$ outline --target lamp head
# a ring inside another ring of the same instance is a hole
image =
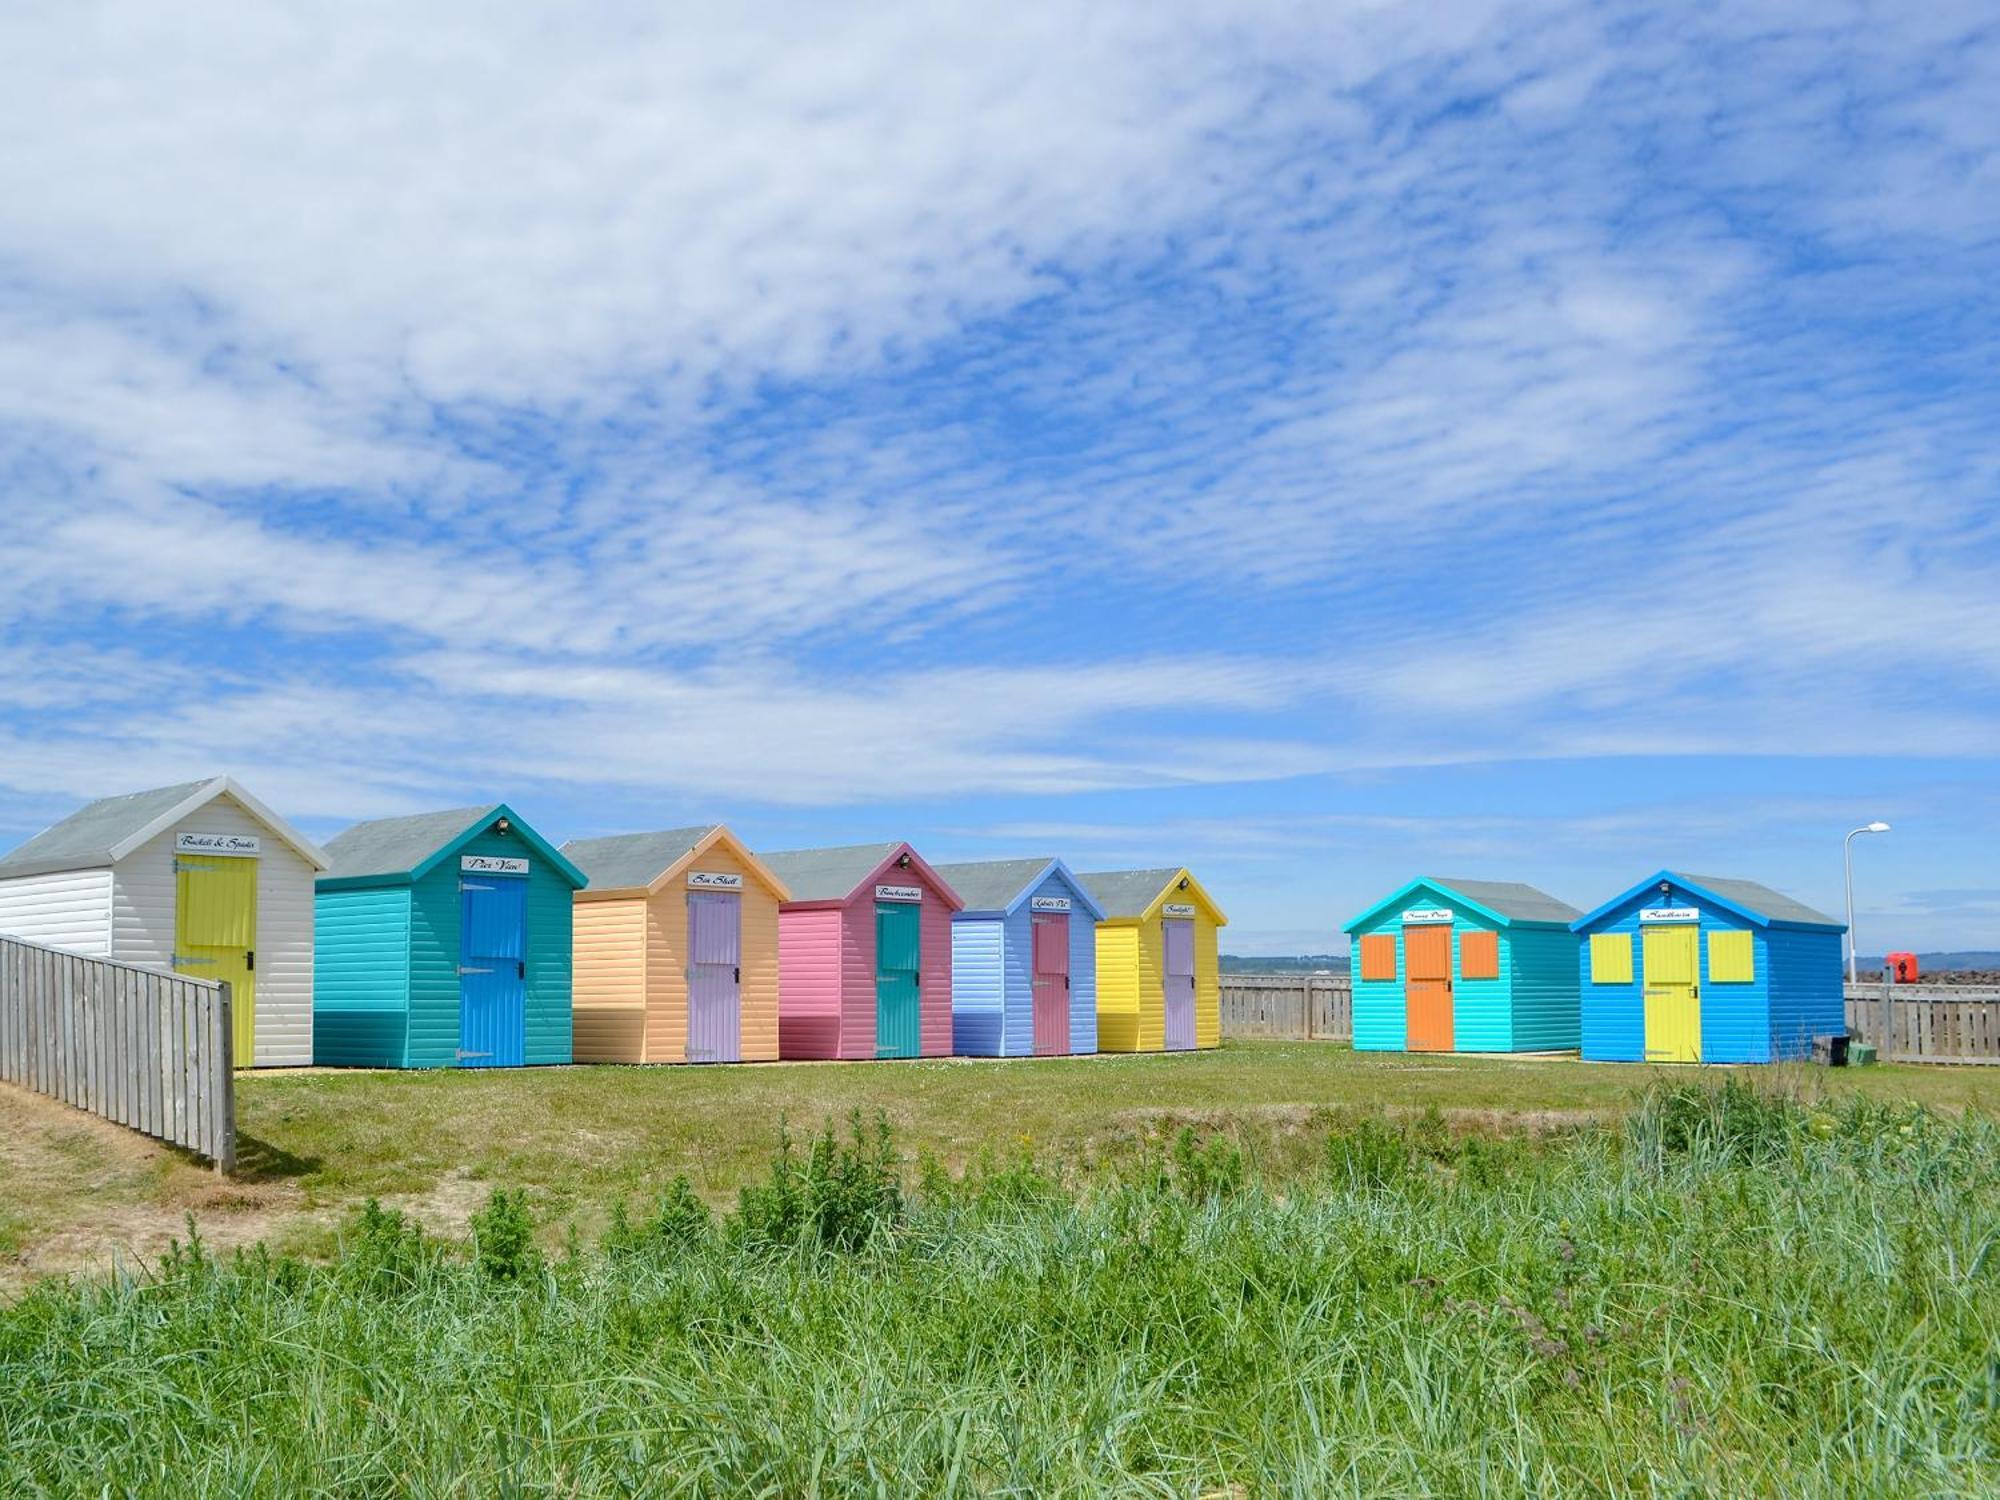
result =
[[[1887,823],[1880,821],[1875,821],[1867,825],[1867,831],[1873,833],[1878,833],[1890,831],[1892,826]]]

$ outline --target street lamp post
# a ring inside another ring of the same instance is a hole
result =
[[[1857,835],[1890,832],[1890,825],[1885,822],[1877,821],[1849,832],[1844,839],[1844,853],[1849,983],[1857,982],[1857,949],[1854,930],[1854,908],[1852,874],[1852,841]]]

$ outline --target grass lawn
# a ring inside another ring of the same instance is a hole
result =
[[[886,1114],[904,1151],[931,1153],[954,1169],[979,1156],[1053,1155],[1085,1169],[1113,1164],[1187,1123],[1230,1134],[1267,1176],[1280,1177],[1317,1151],[1320,1131],[1330,1113],[1439,1109],[1458,1131],[1548,1130],[1621,1113],[1656,1077],[1688,1077],[1688,1071],[1550,1060],[1362,1054],[1327,1043],[1240,1042],[1207,1054],[1073,1059],[401,1073],[313,1071],[242,1074],[237,1085],[242,1171],[225,1182],[187,1157],[44,1100],[0,1086],[0,1285],[108,1261],[116,1253],[155,1259],[191,1212],[213,1245],[267,1240],[301,1252],[321,1251],[352,1206],[377,1196],[440,1233],[457,1234],[494,1185],[525,1189],[541,1222],[597,1228],[616,1198],[647,1198],[682,1172],[718,1207],[764,1171],[784,1116],[799,1135],[856,1111]],[[1915,1100],[1944,1110],[2000,1110],[2000,1069],[1894,1066],[1833,1072],[1803,1068],[1753,1071],[1806,1094]]]

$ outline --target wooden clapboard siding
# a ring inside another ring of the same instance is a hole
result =
[[[1103,1052],[1133,1052],[1139,1049],[1140,976],[1139,928],[1133,924],[1096,923],[1095,961],[1098,1007],[1098,1047]]]
[[[235,1127],[228,986],[0,937],[0,1079],[208,1157],[226,1171],[235,1165]]]
[[[803,907],[781,911],[778,924],[781,1056],[788,1059],[825,1060],[841,1057],[844,909],[836,907]]]
[[[0,934],[91,956],[108,957],[112,949],[111,916],[112,870],[108,868],[57,871],[0,880]]]
[[[329,1066],[401,1067],[406,1065],[411,911],[408,886],[321,890],[315,901],[314,1061]]]
[[[573,901],[573,1060],[580,1063],[635,1063],[645,1060],[648,913],[645,898],[633,896],[615,900]]]

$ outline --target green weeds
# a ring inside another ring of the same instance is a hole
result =
[[[327,1265],[253,1252],[220,1259],[193,1236],[150,1277],[39,1286],[0,1317],[0,1493],[220,1493],[1582,1495],[1985,1495],[2000,1483],[2000,1132],[1992,1120],[1862,1102],[1811,1104],[1748,1088],[1674,1084],[1647,1096],[1622,1126],[1534,1138],[1455,1135],[1440,1118],[1343,1117],[1303,1171],[1271,1180],[1233,1135],[1186,1130],[1107,1177],[1021,1150],[952,1175],[934,1161],[905,1161],[879,1118],[780,1146],[765,1175],[718,1218],[678,1179],[648,1206],[614,1205],[598,1243],[548,1258],[522,1195],[501,1190],[476,1217],[469,1247],[443,1243],[371,1202],[348,1222]]]

